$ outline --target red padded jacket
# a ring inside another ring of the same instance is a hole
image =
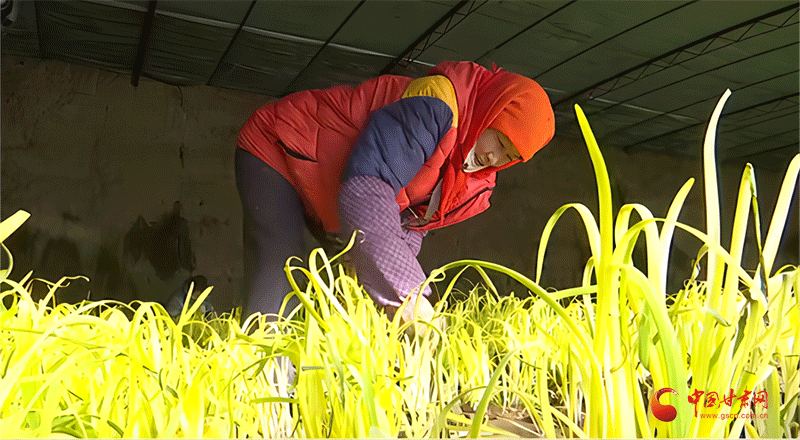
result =
[[[252,115],[240,132],[238,146],[254,154],[285,177],[297,191],[304,204],[306,215],[329,232],[338,232],[337,203],[342,175],[359,134],[364,129],[372,112],[401,98],[412,78],[385,74],[355,87],[339,86],[327,89],[297,92],[261,108]],[[442,75],[448,78],[454,87],[458,110],[458,121],[440,140],[435,151],[419,169],[409,183],[397,194],[398,212],[410,207],[420,217],[425,213],[430,195],[439,180],[443,180],[440,206],[428,222],[415,224],[412,229],[427,230],[460,222],[487,209],[497,171],[521,160],[471,173],[463,173],[462,166],[464,159],[480,135],[503,110],[514,107],[531,117],[531,126],[520,127],[517,133],[505,133],[517,145],[525,161],[552,138],[554,130],[553,114],[545,93],[538,84],[524,77],[495,68],[491,71],[471,62],[448,62],[441,63],[430,70],[429,75]],[[535,107],[527,106],[528,101],[536,101]]]

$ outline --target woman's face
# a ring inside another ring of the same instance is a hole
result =
[[[514,160],[521,159],[521,156],[508,137],[495,129],[487,128],[478,138],[475,145],[475,158],[479,166],[498,167],[504,165]]]

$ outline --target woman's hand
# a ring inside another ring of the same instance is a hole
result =
[[[424,337],[429,329],[430,324],[444,331],[444,319],[441,317],[434,318],[435,314],[434,309],[426,297],[419,295],[412,295],[410,299],[403,304],[400,319],[401,325],[412,321],[416,318],[418,322],[408,328],[407,332],[410,336],[417,335]],[[384,309],[390,319],[393,319],[399,308],[388,304]]]

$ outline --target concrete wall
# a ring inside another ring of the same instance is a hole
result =
[[[83,273],[92,278],[94,294],[153,300],[164,299],[191,274],[175,258],[177,241],[188,238],[197,261],[194,273],[206,276],[215,289],[215,299],[221,307],[235,303],[241,277],[241,213],[233,175],[233,153],[239,128],[254,110],[272,98],[247,93],[207,87],[176,87],[144,79],[134,89],[129,76],[53,61],[2,57],[2,206],[4,218],[18,209],[30,210],[32,217],[11,243],[18,277],[35,268],[36,274],[54,280],[65,274]],[[179,203],[178,215],[188,221],[188,237],[181,237],[176,222],[165,221]],[[142,257],[135,262],[123,253],[126,234],[133,249],[140,248]],[[157,223],[148,231],[137,231],[133,227],[140,216],[148,223]],[[152,263],[146,256],[149,247],[152,255],[171,256]]]
[[[238,130],[254,110],[273,98],[211,87],[175,87],[142,78],[138,88],[131,87],[129,76],[59,62],[3,56],[2,65],[2,218],[22,208],[31,212],[32,218],[6,242],[13,253],[16,279],[31,270],[44,279],[56,280],[63,275],[88,275],[90,282],[77,281],[61,295],[61,300],[76,301],[91,291],[91,298],[113,297],[126,301],[136,299],[165,301],[191,275],[204,275],[213,287],[212,302],[219,310],[237,306],[242,275],[241,211],[233,174],[233,153]],[[591,164],[583,142],[557,138],[529,162],[502,172],[489,211],[463,223],[429,233],[419,259],[427,271],[455,259],[472,258],[494,261],[533,277],[540,234],[549,216],[564,203],[581,202],[596,212],[596,192]],[[699,161],[640,152],[628,155],[610,146],[603,150],[613,177],[616,203],[643,203],[657,216],[663,215],[676,192],[689,177],[701,177]],[[581,268],[589,256],[585,234],[574,212],[564,217],[552,235],[542,285],[562,288],[579,284]],[[743,164],[722,166],[723,209],[730,214]],[[770,213],[782,175],[759,171],[758,179],[765,218]],[[680,219],[695,226],[703,225],[702,181],[697,181]],[[685,234],[677,235],[674,263],[687,269],[699,246]],[[780,261],[797,263],[797,207]],[[502,290],[521,292],[519,286],[495,276]]]

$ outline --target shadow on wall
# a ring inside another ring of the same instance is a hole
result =
[[[190,238],[188,221],[181,214],[181,202],[175,202],[172,209],[155,222],[148,222],[140,215],[124,236],[114,240],[105,240],[94,255],[81,255],[78,243],[64,236],[49,237],[43,232],[30,226],[30,221],[4,241],[14,257],[14,278],[20,279],[33,269],[33,277],[55,283],[62,277],[88,276],[70,281],[56,292],[57,303],[77,303],[85,299],[98,300],[110,299],[128,303],[135,300],[159,302],[166,307],[174,297],[180,297],[190,280],[206,280],[204,276],[192,273],[197,265]],[[32,284],[31,293],[35,300],[44,299],[51,288],[47,283],[39,281]],[[72,222],[80,222],[78,218],[64,218]],[[113,246],[114,242],[121,242],[121,246]]]
[[[123,254],[132,264],[136,264],[141,258],[147,259],[152,265],[160,279],[165,280],[173,276],[180,269],[184,269],[190,272],[194,270],[196,261],[191,249],[188,221],[180,215],[181,206],[180,202],[176,201],[171,212],[165,214],[159,222],[148,224],[143,217],[139,216],[124,238]]]

